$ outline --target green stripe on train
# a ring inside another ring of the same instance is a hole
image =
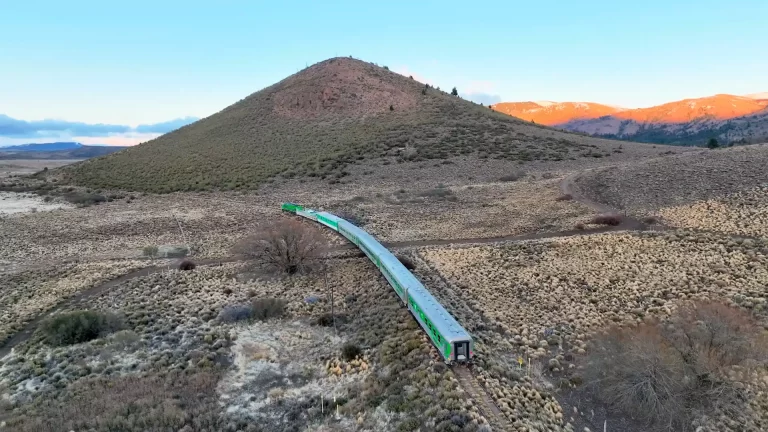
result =
[[[443,348],[443,353],[446,358],[450,358],[451,352],[451,345],[436,329],[410,295],[408,295],[408,302],[419,318],[422,322],[427,323],[427,327],[433,330],[426,332],[435,345]],[[367,249],[364,244],[360,243],[359,239],[341,227],[336,228],[343,234],[350,237],[363,251],[386,276],[389,276],[388,280],[394,288],[398,294],[403,295],[403,290],[394,278],[385,267],[380,265],[380,263]],[[318,215],[318,220],[322,217]]]
[[[287,211],[294,213],[299,210],[303,210],[304,208],[303,206],[291,203],[284,203],[281,205],[281,209]]]
[[[408,301],[414,311],[423,323],[424,322],[431,331],[427,331],[427,333],[430,337],[435,345],[443,347],[445,357],[450,358],[451,349],[450,344],[436,329],[434,326],[410,295],[408,297]]]
[[[317,218],[319,221],[335,229],[336,230],[338,230],[338,223],[325,217],[321,215],[318,215]]]

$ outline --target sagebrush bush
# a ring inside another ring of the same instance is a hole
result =
[[[47,343],[54,345],[70,345],[89,341],[95,339],[123,328],[123,322],[118,316],[110,312],[106,312],[87,310],[79,310],[55,315],[42,323],[39,329],[45,337]]]
[[[525,172],[521,170],[517,170],[510,173],[499,178],[500,181],[507,182],[513,182],[521,179],[525,177]]]
[[[239,321],[248,320],[254,317],[254,309],[252,305],[245,304],[243,305],[233,305],[225,306],[220,312],[218,318],[221,322],[235,322]]]
[[[150,257],[152,258],[157,256],[159,252],[159,248],[157,246],[153,245],[148,245],[144,247],[143,246],[142,252],[143,256]]]
[[[351,343],[347,343],[343,345],[341,352],[342,356],[345,360],[350,361],[354,359],[362,354],[362,350],[358,345]]]
[[[401,264],[409,270],[414,270],[416,269],[416,265],[414,263],[411,259],[411,258],[405,255],[399,254],[397,257]]]
[[[196,268],[196,264],[190,260],[183,260],[179,265],[179,270],[186,271],[190,271],[195,269]]]
[[[573,200],[573,196],[570,194],[564,194],[559,196],[558,195],[557,201],[568,201]]]
[[[334,323],[334,318],[337,325],[339,325],[346,322],[348,318],[345,314],[336,314],[335,316],[330,313],[326,313],[321,315],[316,319],[315,324],[326,327],[332,327]]]
[[[253,318],[264,321],[269,319],[282,317],[284,314],[287,301],[281,299],[269,298],[260,298],[252,301],[251,305],[253,312]]]
[[[657,224],[659,221],[657,217],[653,216],[647,216],[649,217],[645,217],[642,221],[644,224],[649,225]]]
[[[601,214],[596,216],[591,219],[589,223],[592,224],[599,225],[616,226],[620,225],[623,220],[623,216],[619,214],[611,213],[606,214]]]
[[[763,366],[768,364],[765,345],[766,339],[763,331],[746,312],[720,303],[698,301],[681,306],[666,322],[647,322],[635,328],[613,328],[595,340],[588,356],[585,379],[595,392],[596,396],[609,406],[645,423],[648,430],[669,431],[691,431],[694,418],[705,411],[733,417],[741,410],[744,399],[740,389],[728,379],[727,374],[731,367]]]

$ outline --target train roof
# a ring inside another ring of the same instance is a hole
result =
[[[429,317],[440,333],[449,341],[470,339],[469,335],[463,328],[444,308],[415,276],[386,248],[382,245],[372,236],[365,231],[351,223],[330,213],[320,212],[324,216],[339,223],[339,228],[347,231],[354,235],[368,248],[370,252],[378,256],[381,262],[400,283],[403,287],[407,288],[409,294]]]

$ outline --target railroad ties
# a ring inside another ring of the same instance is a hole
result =
[[[512,431],[513,427],[496,405],[492,399],[474,376],[468,367],[461,365],[453,365],[451,369],[463,388],[477,405],[483,415],[489,423],[494,432],[499,431]]]

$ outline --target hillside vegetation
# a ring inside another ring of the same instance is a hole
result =
[[[273,178],[320,178],[334,183],[348,175],[345,167],[362,161],[383,158],[406,160],[442,159],[462,155],[523,161],[562,160],[606,156],[617,143],[569,134],[530,124],[464,100],[372,64],[349,58],[334,58],[316,64],[252,95],[207,118],[122,152],[70,166],[60,172],[65,183],[95,188],[156,192],[251,189]]]

